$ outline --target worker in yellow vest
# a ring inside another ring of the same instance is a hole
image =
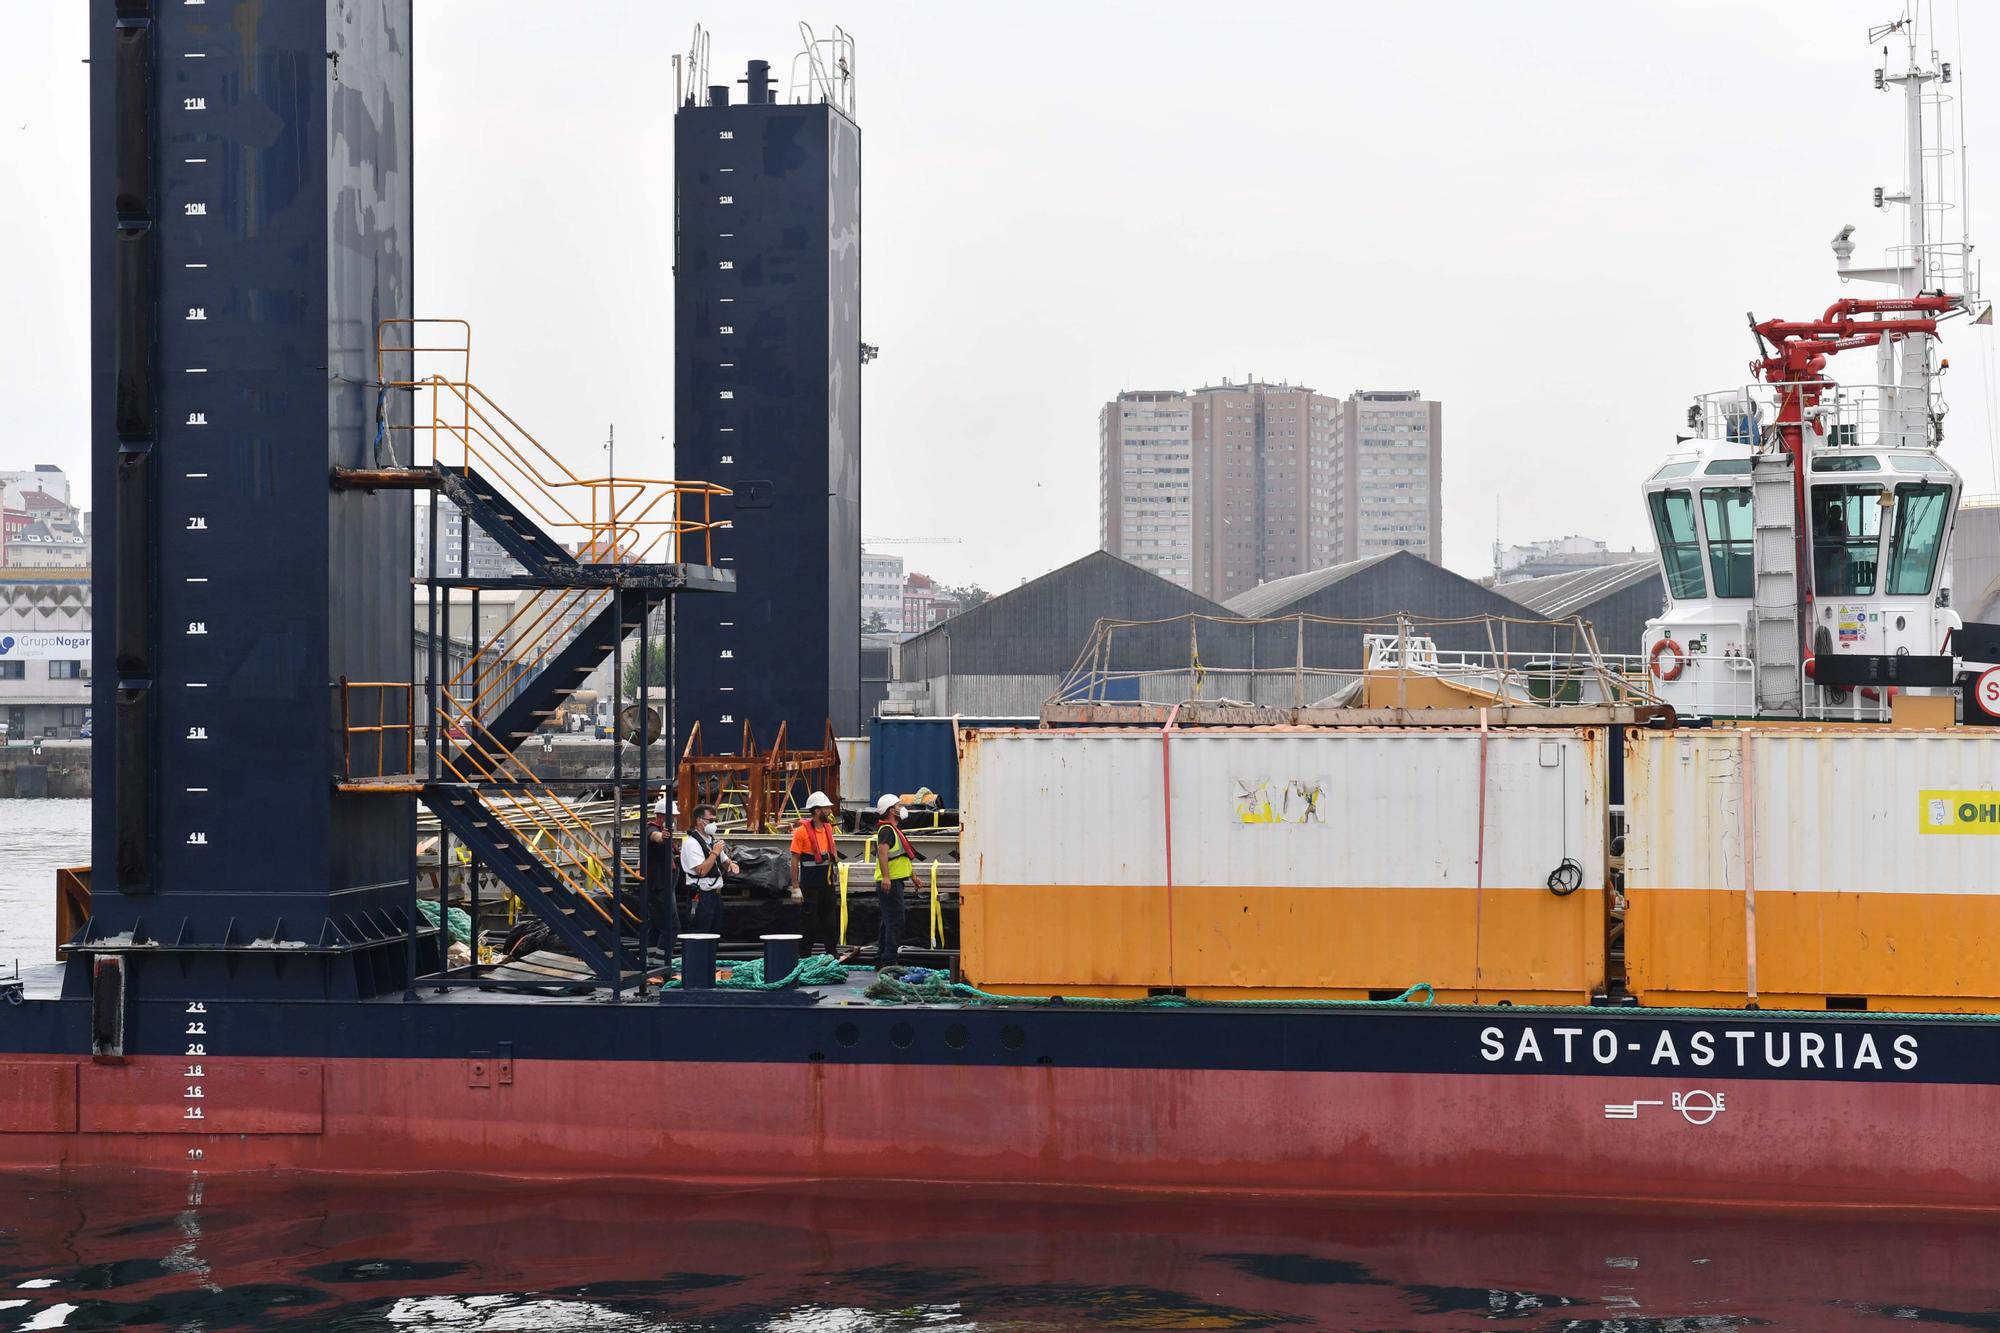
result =
[[[907,892],[913,881],[916,854],[900,825],[905,810],[895,794],[883,794],[877,802],[879,821],[875,850],[876,880],[881,921],[878,937],[877,967],[885,967],[896,963],[903,931]]]

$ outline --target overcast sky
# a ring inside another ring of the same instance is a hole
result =
[[[1673,434],[1691,393],[1744,383],[1752,344],[1743,315],[1809,317],[1839,296],[1877,293],[1835,282],[1827,242],[1841,223],[1856,223],[1859,261],[1901,237],[1901,213],[1870,210],[1871,186],[1901,187],[1900,96],[1871,92],[1868,25],[1900,14],[1900,0],[1679,0],[1675,3],[891,3],[851,0],[807,19],[855,33],[864,162],[864,333],[883,353],[864,373],[865,529],[871,534],[963,537],[963,545],[894,548],[943,579],[1006,588],[1096,545],[1096,412],[1120,388],[1189,386],[1255,374],[1342,395],[1355,388],[1415,388],[1443,401],[1446,563],[1484,575],[1496,529],[1507,543],[1579,533],[1626,545],[1646,540],[1636,485]],[[622,471],[665,471],[671,425],[672,56],[698,19],[713,28],[712,82],[734,82],[751,56],[785,71],[799,42],[796,7],[749,0],[695,9],[624,0],[418,0],[416,313],[470,317],[478,333],[474,378],[528,428],[587,463],[615,421]],[[53,461],[80,475],[87,454],[86,73],[82,0],[5,0],[11,29],[0,59],[6,207],[1,208],[0,464]],[[1966,111],[1976,233],[1991,235],[2000,186],[2000,83],[1974,57],[2000,48],[2000,4],[1936,6]],[[1952,327],[1948,456],[1976,491],[1996,491],[1992,334]],[[1868,354],[1835,363],[1844,379],[1870,378]]]

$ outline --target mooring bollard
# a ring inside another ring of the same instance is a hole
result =
[[[765,934],[760,936],[763,946],[763,976],[766,984],[782,980],[795,971],[799,963],[802,934]]]
[[[713,989],[716,983],[716,960],[719,935],[710,933],[681,934],[683,957],[682,984],[685,989]]]

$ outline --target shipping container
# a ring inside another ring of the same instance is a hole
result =
[[[2000,734],[1971,730],[1924,731],[1747,724],[1711,730],[1664,732],[1630,730],[1627,737],[1626,950],[1629,985],[1644,1005],[1742,1005],[1753,987],[1765,1007],[2000,1012]]]
[[[926,787],[938,795],[938,804],[945,809],[960,808],[959,760],[956,735],[967,731],[990,728],[1034,728],[1039,722],[1034,718],[944,717],[880,717],[870,720],[869,755],[873,800],[883,793],[912,794]]]
[[[1605,745],[1603,729],[1236,729],[983,731],[967,734],[961,770],[965,815],[961,847],[963,969],[980,986],[1036,993],[1131,995],[1170,989],[1196,996],[1382,997],[1425,982],[1451,1000],[1585,1003],[1604,977]]]
[[[872,807],[876,796],[871,783],[870,739],[866,737],[841,737],[836,739],[836,747],[840,762],[840,776],[841,791],[836,795],[841,805],[849,808]]]

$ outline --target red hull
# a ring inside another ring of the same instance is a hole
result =
[[[454,1060],[228,1060],[207,1065],[193,1103],[183,1060],[144,1056],[117,1067],[70,1059],[12,1057],[0,1072],[0,1167],[159,1167],[222,1172],[282,1169],[754,1180],[865,1179],[1214,1191],[1683,1200],[1701,1202],[1991,1208],[2000,1204],[1999,1086],[1736,1080],[1708,1084],[1725,1102],[1707,1121],[1701,1094],[1681,1113],[1669,1101],[1679,1082],[1618,1077],[1323,1073],[1015,1067],[525,1061],[509,1066]],[[1636,1105],[1633,1117],[1608,1118],[1607,1105]]]

